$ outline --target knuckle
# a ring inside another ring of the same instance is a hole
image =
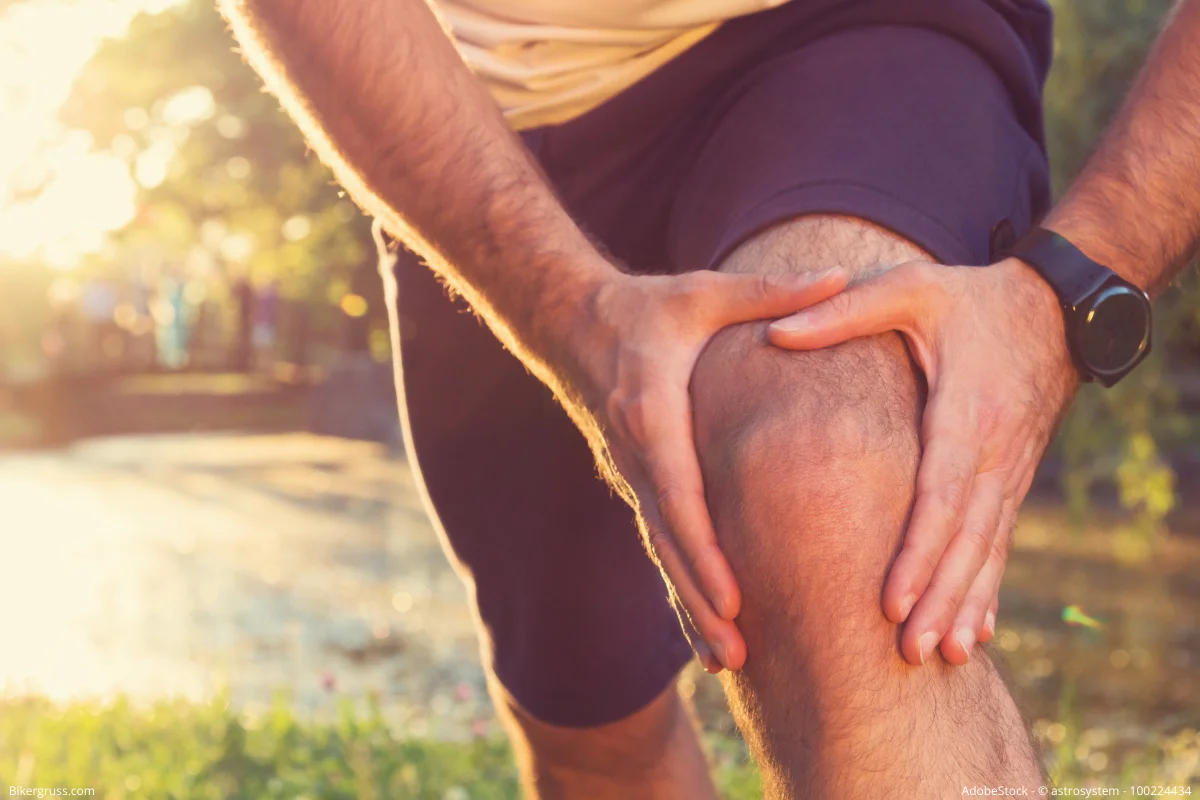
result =
[[[679,277],[680,290],[677,294],[677,299],[686,304],[694,305],[699,303],[712,293],[721,291],[724,284],[723,275],[707,270],[698,270]]]
[[[966,501],[967,488],[965,481],[953,480],[942,483],[931,491],[935,520],[940,524],[948,526],[955,526],[961,522]]]
[[[949,299],[950,292],[945,279],[946,267],[922,261],[917,262],[909,262],[896,268],[897,276],[906,288],[910,290],[919,303],[926,307],[945,305]]]
[[[673,317],[690,317],[698,307],[703,304],[698,294],[703,290],[691,274],[677,278],[671,289],[661,297],[662,310]]]
[[[846,291],[833,296],[826,301],[828,307],[836,316],[852,316],[855,310],[858,306],[858,301],[856,293],[852,291]]]
[[[996,537],[992,536],[994,532],[986,529],[980,526],[973,526],[963,529],[960,535],[964,537],[965,543],[973,552],[981,554],[990,554]]]
[[[1011,428],[1011,406],[996,392],[992,392],[983,398],[978,411],[978,429],[983,436],[988,437],[1003,435]]]
[[[632,394],[622,392],[611,397],[609,403],[610,418],[618,427],[619,431],[634,441],[640,443],[646,442],[652,430],[652,408],[645,395],[640,393]]]
[[[765,299],[776,293],[779,287],[776,278],[768,274],[758,274],[749,278],[747,282],[747,293],[750,298],[755,299]]]
[[[959,619],[981,618],[990,598],[986,591],[973,584],[963,597],[957,615]]]
[[[663,568],[662,558],[664,553],[669,552],[673,546],[673,544],[667,532],[662,527],[655,525],[647,525],[645,534],[646,544],[650,552],[659,562],[659,566]]]
[[[990,548],[989,558],[994,559],[1002,568],[1006,564],[1008,552],[1007,539],[1007,535],[997,535],[992,540]]]
[[[678,519],[677,508],[682,499],[682,489],[676,484],[667,482],[656,487],[655,494],[656,507],[665,523],[673,528]]]
[[[936,281],[934,269],[929,263],[920,261],[912,261],[897,266],[893,271],[894,279],[915,289],[925,289],[931,287]]]
[[[920,570],[922,575],[929,576],[934,573],[940,562],[941,554],[929,549],[923,549],[916,552],[914,559]]]
[[[922,612],[920,628],[928,627],[933,630],[945,632],[951,625],[958,608],[958,602],[946,585],[934,585],[929,590],[928,599],[922,598],[922,603],[926,604]]]
[[[626,415],[626,411],[630,398],[629,393],[619,388],[611,392],[607,397],[605,403],[605,413],[612,421],[623,420]]]

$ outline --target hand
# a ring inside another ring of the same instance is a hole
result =
[[[1061,310],[1051,289],[1031,268],[1014,258],[984,269],[909,263],[859,284],[813,308],[769,326],[768,339],[778,347],[807,350],[825,347],[857,337],[899,330],[926,377],[930,393],[921,426],[922,456],[916,482],[916,497],[903,545],[890,571],[883,594],[884,614],[895,623],[906,623],[901,638],[901,652],[912,665],[925,663],[939,643],[943,657],[952,664],[966,664],[975,641],[988,641],[994,633],[998,594],[1016,514],[1032,481],[1033,473],[1079,381],[1066,347]]]
[[[573,363],[556,371],[568,386],[566,406],[588,438],[609,481],[635,509],[647,548],[668,580],[672,600],[696,652],[709,672],[742,667],[746,645],[732,621],[740,611],[740,594],[731,570],[720,550],[706,504],[703,481],[694,445],[689,384],[698,356],[712,336],[727,325],[787,315],[836,294],[848,283],[845,271],[835,269],[816,275],[736,275],[705,271],[676,276],[629,276],[606,281],[578,310],[566,350]]]

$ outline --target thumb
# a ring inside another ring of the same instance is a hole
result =
[[[896,330],[911,335],[914,319],[927,297],[925,290],[931,278],[927,271],[928,265],[914,264],[899,267],[875,278],[865,281],[806,310],[775,322],[768,327],[768,340],[778,347],[797,350],[819,349],[855,338]]]
[[[713,273],[707,287],[705,306],[718,326],[722,326],[784,316],[821,302],[843,290],[848,282],[848,273],[839,266],[820,272],[797,274],[741,274]]]

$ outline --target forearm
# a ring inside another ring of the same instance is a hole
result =
[[[491,328],[544,379],[550,380],[543,363],[560,318],[564,325],[590,291],[616,269],[599,255],[557,200],[539,170],[483,88],[462,61],[425,0],[219,0],[248,59],[302,129],[312,147],[356,201],[419,254],[486,319]]]
[[[1200,0],[1183,0],[1175,9],[1135,85],[1100,146],[1044,224],[1069,238],[1093,259],[1108,265],[1153,295],[1165,287],[1200,246]]]

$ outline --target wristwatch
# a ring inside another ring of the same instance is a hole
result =
[[[1017,258],[1027,263],[1045,279],[1057,294],[1063,309],[1067,342],[1073,361],[1085,381],[1097,381],[1108,387],[1114,385],[1144,359],[1151,347],[1151,305],[1146,293],[1108,268],[1090,259],[1063,236],[1045,229],[1036,227],[1003,251],[1003,255]]]

